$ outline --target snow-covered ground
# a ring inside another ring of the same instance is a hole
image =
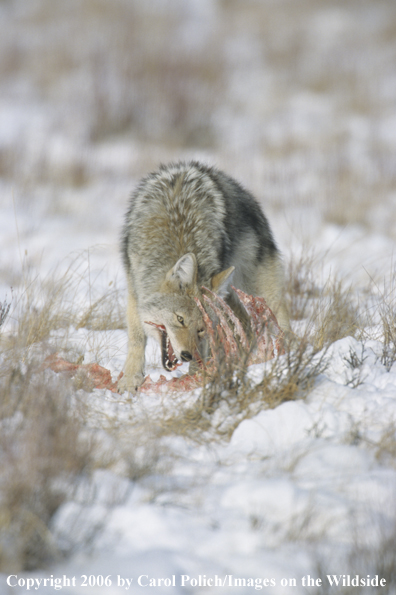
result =
[[[131,461],[146,472],[133,476],[122,457],[119,463],[95,470],[90,481],[83,477],[51,519],[49,530],[55,547],[72,552],[68,558],[40,571],[5,568],[0,548],[0,594],[34,592],[95,593],[138,593],[148,587],[159,593],[244,593],[263,590],[274,594],[348,592],[348,582],[356,577],[386,579],[388,588],[352,586],[353,592],[396,594],[396,363],[384,357],[384,337],[377,309],[386,297],[394,326],[396,317],[393,289],[396,227],[396,8],[393,0],[340,2],[304,0],[225,2],[218,0],[160,1],[17,0],[0,3],[0,302],[13,298],[11,313],[3,328],[4,335],[15,329],[18,298],[26,292],[26,277],[46,279],[61,275],[76,259],[82,266],[72,308],[78,312],[111,283],[125,293],[118,247],[119,232],[130,191],[142,175],[162,161],[195,158],[219,166],[242,181],[262,202],[287,263],[313,251],[315,284],[320,290],[334,275],[352,286],[351,300],[373,305],[360,322],[364,332],[360,339],[348,336],[335,341],[328,352],[328,366],[303,398],[283,403],[238,423],[229,440],[195,440],[182,434],[151,437],[149,419],[189,406],[200,394],[120,396],[98,388],[91,392],[76,389],[75,398],[85,403],[87,428],[131,451]],[[46,354],[55,344],[109,368],[115,378],[121,370],[126,356],[126,331],[118,328],[95,330],[70,326],[54,329],[45,345]],[[208,421],[212,427],[229,423],[232,412],[224,402]],[[147,350],[153,379],[161,374],[157,349],[150,343]],[[251,368],[251,379],[262,379],[264,364]],[[345,575],[337,589],[326,576]],[[292,321],[297,334],[305,321]]]

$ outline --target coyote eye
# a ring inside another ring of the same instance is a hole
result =
[[[182,316],[178,315],[177,314],[177,319],[180,324],[184,326],[184,318]]]

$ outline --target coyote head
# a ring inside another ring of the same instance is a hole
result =
[[[154,336],[161,345],[163,367],[169,371],[174,370],[177,366],[179,360],[187,362],[193,359],[199,362],[207,356],[207,349],[204,324],[201,313],[194,301],[194,297],[202,298],[201,288],[197,282],[197,262],[194,253],[187,253],[168,271],[162,284],[159,292],[155,293],[143,306],[141,313],[147,334]],[[212,277],[208,287],[218,294],[224,294],[229,283],[234,267],[230,267]]]

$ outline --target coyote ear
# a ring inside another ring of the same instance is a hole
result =
[[[211,289],[217,294],[221,297],[226,297],[229,291],[229,287],[231,283],[233,274],[235,270],[235,266],[232,266],[227,269],[213,276],[211,280]]]
[[[177,261],[173,268],[169,271],[167,275],[168,279],[176,281],[183,284],[183,286],[191,286],[196,283],[197,271],[197,264],[195,255],[192,253],[187,253]]]

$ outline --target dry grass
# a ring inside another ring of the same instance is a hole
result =
[[[190,50],[179,51],[183,41],[183,15],[173,10],[153,10],[137,3],[76,0],[70,2],[66,11],[60,2],[43,0],[30,13],[14,16],[13,25],[19,33],[30,27],[41,33],[30,46],[13,43],[8,37],[3,42],[8,51],[0,58],[0,77],[6,80],[11,76],[25,76],[32,86],[40,88],[48,98],[61,97],[63,102],[71,102],[76,114],[85,120],[85,132],[90,141],[97,142],[118,134],[130,134],[146,142],[162,142],[165,137],[168,143],[179,146],[207,146],[213,143],[210,115],[214,107],[224,96],[221,42],[213,32],[205,42]],[[70,175],[76,185],[84,182],[86,175],[83,168],[79,170],[76,162],[70,170]],[[51,179],[52,169],[43,162],[41,173],[44,179]],[[62,22],[55,36],[52,31],[54,22]],[[46,42],[41,43],[48,35],[51,40],[51,53]]]
[[[326,371],[328,360],[328,349],[336,341],[348,336],[364,337],[364,312],[351,287],[346,286],[340,279],[328,279],[321,283],[319,262],[314,255],[305,253],[298,260],[292,261],[289,266],[287,293],[288,303],[291,319],[298,323],[298,332],[286,340],[286,354],[277,356],[265,364],[265,371],[260,382],[252,377],[246,364],[249,354],[240,349],[237,366],[231,363],[227,357],[219,358],[219,365],[215,376],[204,378],[201,396],[192,404],[178,408],[177,413],[164,409],[158,420],[158,425],[165,434],[180,434],[200,442],[210,440],[227,440],[242,420],[253,416],[263,409],[275,407],[285,401],[304,398],[315,384],[317,378]],[[358,354],[351,354],[351,362],[346,361],[346,366],[361,368],[364,358],[364,349],[358,362]],[[355,387],[365,380],[354,373],[350,386]],[[389,354],[389,348],[385,334],[384,350]],[[216,351],[219,355],[222,351],[221,343]]]
[[[381,323],[383,340],[383,346],[381,362],[389,372],[396,360],[396,287],[394,275],[392,273],[390,285],[386,287],[381,297],[381,301],[379,309],[379,314]]]
[[[111,288],[101,296],[88,287],[91,303],[81,309],[81,284],[90,276],[86,274],[87,260],[80,255],[62,276],[44,282],[25,274],[25,289],[21,297],[14,296],[15,306],[7,315],[15,318],[14,335],[8,330],[0,336],[2,354],[0,378],[2,429],[0,443],[6,462],[2,478],[7,488],[1,492],[0,521],[6,541],[0,541],[0,560],[4,569],[37,567],[54,560],[60,553],[59,543],[51,534],[51,519],[60,505],[72,496],[71,492],[82,476],[94,468],[110,469],[125,477],[151,485],[153,496],[165,488],[158,478],[167,476],[177,455],[168,450],[166,437],[181,436],[193,443],[208,444],[212,441],[227,441],[242,420],[252,417],[261,410],[274,407],[285,401],[304,398],[326,368],[328,347],[336,340],[349,334],[361,334],[359,310],[353,304],[350,293],[339,281],[320,284],[314,274],[314,257],[306,256],[290,265],[288,299],[291,313],[300,330],[300,335],[291,335],[286,346],[286,353],[266,362],[259,379],[246,364],[249,353],[241,352],[237,366],[221,356],[217,374],[205,380],[201,392],[194,397],[190,394],[165,395],[153,408],[140,401],[114,403],[114,412],[108,412],[101,401],[96,410],[80,408],[75,395],[77,387],[38,369],[46,354],[59,346],[54,331],[64,330],[63,339],[70,325],[83,326],[90,334],[94,328],[107,330],[119,325],[113,317],[114,311],[119,316],[123,308],[119,294]],[[388,459],[394,451],[394,435],[388,434],[377,456]],[[388,321],[384,328],[391,326],[393,307],[379,309],[382,318]],[[392,344],[385,333],[384,348],[387,355]],[[98,433],[100,439],[92,443],[92,435]],[[68,543],[67,551],[73,551],[73,544]],[[5,548],[5,542],[13,544],[11,549]]]
[[[0,302],[0,330],[7,318],[11,307],[11,301],[9,304],[6,299],[2,302]]]
[[[6,101],[17,108],[33,104],[50,115],[34,128],[22,121],[21,134],[0,149],[0,176],[23,189],[29,181],[38,192],[24,194],[33,211],[42,184],[56,185],[58,192],[50,194],[52,214],[64,212],[62,186],[77,187],[120,175],[135,177],[156,161],[185,156],[186,149],[209,149],[228,171],[241,173],[258,196],[266,198],[273,209],[307,208],[319,213],[318,220],[346,226],[353,223],[396,238],[395,218],[392,209],[396,179],[394,145],[383,134],[394,106],[395,3],[390,0],[317,1],[313,0],[252,1],[221,0],[215,4],[218,18],[199,21],[200,38],[186,39],[191,27],[189,10],[159,9],[159,3],[97,0],[41,0],[25,10],[15,10],[9,2],[3,11],[10,16],[0,38],[0,78]],[[116,284],[98,290],[86,256],[76,258],[64,273],[43,279],[25,270],[22,291],[0,305],[0,362],[1,422],[0,445],[5,462],[0,501],[0,565],[4,568],[34,568],[54,559],[59,552],[50,530],[53,514],[69,495],[70,487],[94,466],[110,468],[137,481],[156,471],[165,473],[170,464],[162,438],[179,434],[196,443],[227,439],[242,420],[287,400],[304,398],[326,366],[327,346],[344,336],[367,337],[364,326],[375,327],[383,348],[381,362],[389,371],[396,360],[396,320],[393,288],[378,291],[375,309],[369,312],[356,301],[352,290],[338,279],[320,281],[320,262],[309,253],[289,265],[287,296],[289,309],[296,328],[286,354],[266,363],[263,379],[254,383],[243,354],[237,369],[221,362],[216,376],[206,383],[200,396],[167,395],[154,413],[138,410],[136,403],[120,402],[117,415],[97,414],[102,440],[92,449],[85,436],[88,414],[75,406],[76,386],[36,369],[47,353],[66,346],[69,328],[85,328],[90,338],[98,331],[124,328],[124,304]],[[138,154],[124,166],[103,167],[95,163],[97,144],[115,139],[132,145]],[[379,460],[393,465],[395,448],[394,428],[389,428],[375,449]],[[384,541],[382,564],[394,569],[392,540]],[[73,361],[84,356],[85,345],[67,354]],[[57,151],[58,135],[71,141]],[[356,354],[345,365],[361,367]],[[363,380],[354,375],[352,387]],[[130,407],[127,420],[120,417]],[[94,347],[100,358],[101,344]]]
[[[361,324],[362,318],[358,303],[352,297],[352,290],[345,287],[340,280],[327,280],[321,287],[319,281],[313,282],[318,264],[312,254],[303,256],[289,266],[288,301],[292,318],[302,324],[299,334],[294,334],[287,339],[285,354],[268,361],[260,379],[254,378],[247,364],[249,352],[244,351],[240,345],[237,366],[224,352],[223,345],[219,342],[216,352],[218,356],[218,366],[214,375],[204,376],[199,397],[195,399],[187,398],[176,392],[171,400],[165,398],[155,411],[150,413],[150,430],[159,440],[162,436],[180,435],[199,443],[206,443],[212,440],[227,440],[241,421],[254,416],[262,409],[275,407],[285,401],[304,398],[315,384],[317,378],[326,370],[328,359],[328,349],[336,341],[344,337],[361,335],[363,331]],[[358,366],[357,357],[352,355],[353,359],[345,365]],[[363,379],[353,376],[354,386],[358,386]],[[136,420],[127,427],[136,429]]]
[[[361,335],[362,339],[374,339],[382,342],[382,352],[380,360],[388,372],[396,361],[396,294],[395,271],[393,263],[388,277],[380,281],[371,278],[371,285],[370,289],[372,298],[371,302],[364,312],[365,326],[361,331]]]
[[[291,319],[303,323],[306,335],[310,342],[319,350],[340,339],[347,336],[356,336],[362,332],[362,319],[359,305],[353,288],[347,285],[341,278],[333,277],[321,281],[322,274],[319,259],[312,253],[303,252],[299,258],[289,262],[287,278],[287,299]]]
[[[4,572],[33,569],[53,561],[59,557],[59,552],[50,528],[51,518],[65,499],[71,495],[77,478],[90,472],[92,464],[91,452],[93,445],[85,434],[83,423],[77,400],[73,398],[70,386],[59,378],[50,378],[34,369],[21,365],[16,360],[13,367],[9,365],[1,367],[0,384],[0,447],[2,462],[0,481],[2,487],[0,501],[0,569]]]
[[[374,8],[368,0],[325,2],[283,0],[279,2],[236,2],[232,0],[216,3],[212,25],[202,32],[202,41],[186,39],[190,24],[188,10],[156,10],[142,3],[72,0],[65,11],[62,1],[42,0],[29,13],[10,12],[10,22],[0,43],[0,78],[6,86],[20,80],[34,97],[37,90],[46,101],[55,103],[66,150],[57,144],[58,124],[32,151],[24,137],[0,150],[0,171],[3,177],[20,185],[44,183],[58,187],[77,187],[116,175],[136,177],[159,161],[184,157],[190,150],[208,150],[245,180],[258,196],[266,199],[274,209],[289,208],[291,202],[318,212],[322,221],[342,226],[357,225],[396,238],[396,220],[392,208],[395,183],[395,146],[386,140],[387,116],[393,114],[394,62],[396,51],[394,39],[395,5],[388,0],[378,0]],[[98,143],[115,140],[138,148],[126,165],[98,168],[94,153]],[[251,142],[242,130],[232,128],[246,118],[247,130],[256,129]],[[252,58],[251,63],[238,53],[248,37]],[[36,31],[32,43],[17,43],[27,31]],[[241,79],[239,92],[234,93],[235,79]],[[65,200],[60,192],[53,201],[60,204]],[[62,23],[55,36],[54,23]]]
[[[12,349],[26,349],[49,339],[54,331],[71,327],[88,329],[93,331],[110,330],[125,328],[124,312],[125,306],[116,281],[111,280],[106,288],[95,288],[95,277],[101,273],[91,271],[90,252],[86,251],[70,257],[59,270],[53,271],[44,278],[40,277],[34,270],[24,267],[19,291],[15,293],[12,305],[4,303],[1,310],[4,321],[7,315],[12,323],[15,332],[3,339],[3,350]]]
[[[42,280],[25,269],[22,276],[22,292],[14,291],[11,304],[3,304],[1,312],[8,314],[10,326],[0,336],[0,450],[3,463],[0,475],[1,492],[0,503],[0,569],[5,572],[33,569],[59,559],[61,554],[51,530],[51,519],[61,504],[71,496],[74,486],[81,476],[89,474],[93,465],[93,445],[85,430],[82,411],[71,384],[63,378],[54,377],[40,370],[40,366],[48,350],[48,343],[51,333],[57,329],[66,327],[74,321],[70,304],[70,291],[72,284],[69,271],[56,280]]]
[[[374,447],[377,460],[383,465],[390,467],[396,468],[396,427],[394,423],[391,423],[388,428],[386,428],[382,435],[380,439],[377,443],[373,445]]]
[[[214,151],[248,178],[254,177],[253,161],[257,161],[260,178],[252,182],[259,196],[272,197],[274,173],[279,170],[277,194],[296,197],[301,205],[319,209],[324,221],[344,225],[357,223],[395,237],[396,229],[391,207],[395,184],[394,147],[384,140],[382,117],[393,112],[394,40],[395,4],[387,0],[378,0],[374,9],[368,0],[325,2],[283,0],[279,2],[235,2],[231,0],[216,3],[211,26],[202,30],[202,41],[188,39],[190,12],[171,8],[154,10],[150,3],[139,3],[72,0],[65,11],[62,1],[42,0],[29,12],[9,11],[9,23],[0,42],[0,79],[12,87],[13,80],[23,81],[28,93],[39,93],[47,101],[56,103],[60,124],[70,142],[70,131],[76,132],[77,141],[69,143],[66,157],[52,145],[52,131],[48,131],[48,141],[36,144],[33,157],[24,140],[0,149],[0,171],[5,178],[26,182],[76,186],[92,182],[94,175],[106,176],[109,172],[95,172],[89,158],[90,148],[100,141],[117,138],[140,146],[134,163],[129,164],[128,175],[141,173],[158,159],[168,159],[190,147]],[[237,145],[228,149],[233,123],[250,112],[256,119],[245,124],[263,129],[249,152]],[[248,78],[250,62],[237,50],[240,39],[242,48],[247,36],[251,45],[253,74],[258,87]],[[30,43],[17,43],[28,32],[35,31]],[[233,91],[237,75],[241,75],[241,89],[236,95]],[[306,184],[307,171],[316,182]],[[261,175],[268,165],[270,180]],[[294,124],[301,121],[303,132]],[[301,172],[294,170],[300,162]]]
[[[371,595],[379,592],[389,595],[394,595],[396,586],[396,551],[394,546],[396,539],[396,527],[393,520],[389,526],[377,527],[377,538],[375,544],[366,544],[363,540],[355,543],[351,551],[345,555],[342,563],[333,563],[327,558],[322,562],[318,562],[316,576],[322,579],[322,585],[318,590],[307,589],[306,593],[312,593],[329,595],[335,592],[345,595],[351,595],[360,590]],[[351,581],[357,577],[366,579],[369,574],[371,580],[378,575],[378,580],[385,579],[385,586],[370,587],[343,586],[342,583],[337,587],[330,585],[326,575],[350,575]]]
[[[313,283],[313,257],[309,256],[291,264],[288,289],[288,299],[292,318],[304,321],[304,329],[300,335],[293,334],[286,339],[285,355],[277,355],[266,363],[261,380],[253,377],[247,363],[250,354],[239,345],[239,356],[233,361],[225,354],[223,345],[219,341],[216,350],[218,365],[215,373],[203,378],[201,395],[195,402],[177,408],[163,409],[156,422],[160,433],[182,435],[198,442],[205,442],[209,440],[228,440],[241,420],[255,416],[261,409],[272,408],[286,401],[303,398],[314,385],[317,377],[325,371],[328,362],[327,351],[334,341],[357,332],[358,310],[352,306],[350,290],[345,289],[341,281],[327,282],[321,289]]]
[[[28,270],[24,270],[21,292],[14,290],[12,303],[2,302],[1,309],[3,326],[0,335],[0,452],[3,465],[0,474],[0,570],[6,572],[35,569],[56,562],[79,547],[83,548],[100,530],[104,520],[88,529],[81,542],[77,537],[66,540],[53,532],[52,519],[62,504],[73,499],[81,483],[89,484],[92,470],[117,468],[118,472],[135,480],[160,468],[160,451],[154,439],[145,440],[141,433],[132,440],[117,422],[108,427],[102,418],[98,427],[92,419],[92,412],[81,395],[78,376],[73,380],[42,370],[42,364],[47,354],[58,349],[68,349],[67,337],[69,327],[84,328],[92,334],[99,328],[108,330],[123,324],[118,317],[123,307],[118,290],[112,286],[101,295],[91,287],[86,288],[89,262],[85,253],[72,258],[70,265],[64,273],[42,279]],[[73,351],[68,354],[76,357],[79,351]],[[105,505],[110,509],[113,503],[109,502]]]

